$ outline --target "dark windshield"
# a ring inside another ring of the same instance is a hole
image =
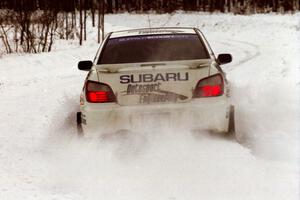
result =
[[[197,34],[161,34],[159,35],[148,35],[134,36],[115,38],[109,39],[106,44],[104,48],[98,61],[98,64],[107,64],[130,63],[149,62],[166,61],[185,60],[204,59],[209,58],[208,53],[206,49]]]

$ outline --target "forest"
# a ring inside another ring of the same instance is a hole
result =
[[[247,15],[259,13],[293,13],[299,10],[300,0],[0,0],[0,49],[3,48],[5,53],[23,52],[34,53],[51,51],[53,44],[56,39],[78,39],[80,46],[87,38],[87,19],[89,18],[92,22],[92,26],[98,28],[98,43],[102,42],[104,35],[104,18],[105,14],[122,13],[126,12],[139,14],[142,13],[155,13],[160,14],[167,13],[171,13],[177,10],[183,10],[189,12],[195,11],[209,12],[232,13],[238,15]]]

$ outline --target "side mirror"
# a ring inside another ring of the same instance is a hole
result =
[[[231,54],[219,54],[217,60],[219,63],[219,64],[223,64],[230,63],[232,61],[232,57]]]
[[[85,60],[87,61],[80,61],[78,64],[78,69],[81,70],[89,71],[93,65],[93,62],[89,60]]]

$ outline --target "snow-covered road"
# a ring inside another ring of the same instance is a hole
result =
[[[0,58],[0,200],[31,199],[89,199],[122,200],[126,199],[173,200],[201,199],[220,200],[255,200],[259,199],[286,200],[295,200],[299,199],[299,107],[299,51],[299,15],[259,15],[249,16],[215,15],[178,12],[172,15],[132,15],[124,14],[107,16],[107,30],[116,30],[125,27],[149,27],[149,17],[153,26],[197,26],[203,31],[216,54],[226,52],[233,53],[234,63],[223,66],[232,85],[232,100],[236,107],[237,129],[240,143],[204,132],[196,134],[181,129],[155,131],[148,127],[147,131],[137,130],[138,134],[125,137],[113,137],[106,141],[98,141],[75,137],[75,114],[78,109],[79,95],[86,73],[76,69],[78,60],[93,58],[98,46],[94,41],[87,42],[85,46],[78,48],[57,42],[55,52],[33,55],[11,55]],[[95,34],[97,30],[90,30],[89,38]]]

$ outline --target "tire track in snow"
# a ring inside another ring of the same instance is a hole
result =
[[[261,55],[261,52],[259,48],[256,44],[244,41],[229,39],[226,40],[231,42],[217,41],[216,42],[218,43],[226,46],[227,47],[233,47],[229,49],[233,49],[232,51],[234,52],[238,50],[242,51],[245,56],[230,66],[228,71],[232,71],[235,67],[242,65],[248,62],[249,61],[254,59]],[[235,58],[234,56],[233,60],[234,62],[234,58]]]
[[[173,20],[174,15],[175,14],[170,14],[165,22],[158,27],[166,27],[169,23],[170,25],[172,18]],[[179,24],[178,21],[177,24]]]

